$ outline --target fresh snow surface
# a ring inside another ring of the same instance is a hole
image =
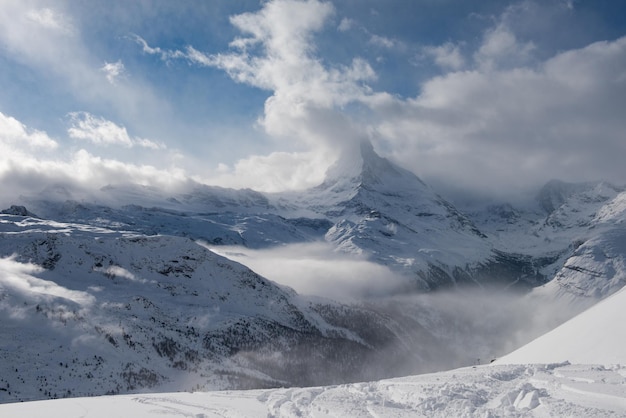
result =
[[[563,364],[516,366],[479,366],[438,373],[375,382],[323,387],[241,391],[147,394],[79,398],[0,405],[0,416],[7,417],[20,416],[53,418],[130,416],[138,418],[149,417],[414,417],[626,417],[626,368],[618,366],[610,368],[588,365]]]
[[[602,364],[606,365],[617,364],[626,365],[626,300],[626,289],[623,289],[553,330],[497,361],[498,364],[552,363],[568,361],[572,363],[587,364]]]

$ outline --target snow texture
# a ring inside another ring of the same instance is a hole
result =
[[[626,365],[626,329],[623,325],[626,321],[626,289],[622,289],[574,318],[512,353],[505,356],[497,361],[498,364],[533,363],[550,363],[567,362],[581,364]]]
[[[129,416],[140,418],[169,416],[202,417],[380,417],[541,417],[560,416],[593,417],[623,417],[626,413],[626,369],[620,365],[609,368],[587,365],[563,364],[516,366],[479,366],[432,374],[374,382],[322,387],[280,389],[270,390],[122,395],[112,397],[80,398],[0,405],[0,415],[55,418]]]

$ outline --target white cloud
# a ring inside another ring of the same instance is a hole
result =
[[[3,186],[0,195],[0,208],[16,203],[19,196],[26,194],[36,194],[47,189],[66,189],[71,194],[90,196],[91,192],[109,184],[122,184],[131,183],[154,186],[167,190],[183,188],[191,183],[190,174],[176,165],[176,158],[172,157],[169,167],[164,168],[156,165],[127,163],[119,160],[99,157],[81,149],[77,151],[69,151],[53,140],[44,132],[31,129],[15,119],[0,113],[0,182]]]
[[[337,28],[340,32],[345,32],[350,30],[354,27],[355,23],[353,19],[343,17],[340,23]]]
[[[390,49],[395,47],[397,42],[392,39],[382,36],[376,35],[372,35],[370,38],[369,42],[374,45],[380,47]]]
[[[0,6],[0,39],[6,52],[10,53],[21,61],[31,63],[45,67],[48,71],[55,70],[63,64],[72,69],[77,69],[72,65],[76,57],[78,51],[76,51],[77,41],[76,30],[70,22],[70,18],[60,10],[43,6],[37,7],[40,2],[27,1],[23,2],[3,2]],[[74,52],[73,56],[70,51]]]
[[[248,156],[229,166],[221,164],[212,175],[199,170],[189,176],[208,178],[226,186],[249,187],[269,191],[310,186],[321,182],[325,168],[334,161],[342,144],[367,137],[384,143],[388,154],[422,176],[442,178],[465,186],[506,188],[510,184],[522,185],[557,177],[569,179],[610,178],[623,180],[624,126],[624,39],[597,43],[540,61],[534,44],[516,31],[515,19],[529,2],[510,8],[484,33],[481,44],[472,52],[467,44],[450,42],[424,50],[447,74],[424,81],[418,96],[406,100],[371,88],[378,76],[367,61],[357,56],[348,65],[336,65],[321,58],[314,38],[330,22],[335,10],[330,3],[318,1],[275,0],[263,2],[259,11],[232,17],[231,22],[242,34],[231,42],[231,49],[221,54],[206,53],[191,46],[178,51],[149,46],[140,36],[135,38],[143,51],[167,61],[181,58],[194,64],[222,69],[236,81],[269,91],[258,126],[277,141],[279,151],[263,156]],[[108,62],[94,55],[81,39],[80,26],[71,19],[71,9],[39,0],[0,3],[0,39],[7,57],[60,81],[83,102],[96,104],[108,114],[121,114],[134,130],[149,108],[160,108],[151,90],[129,84],[122,61]],[[83,151],[60,154],[57,160],[42,155],[59,149],[59,144],[44,132],[27,128],[16,120],[0,113],[0,178],[4,185],[15,181],[25,187],[40,187],[35,178],[47,184],[55,181],[100,186],[116,180],[166,184],[168,176],[180,182],[186,173],[175,168],[186,161],[173,151],[168,155],[177,162],[169,169],[157,169],[157,165],[128,164],[114,159],[103,159]],[[68,134],[78,140],[112,147],[162,149],[164,144],[130,134],[124,126],[88,113],[75,113]],[[343,18],[336,30],[351,30],[357,25],[351,18]],[[395,40],[372,36],[383,46],[393,46]],[[529,14],[536,17],[542,6],[535,4]],[[81,168],[79,180],[73,178],[75,164]],[[153,112],[148,121],[159,120]]]
[[[102,72],[104,72],[107,79],[111,84],[115,84],[117,78],[121,76],[125,71],[125,67],[121,60],[117,60],[119,61],[113,63],[105,62],[104,66],[100,68]]]
[[[111,113],[124,116],[127,120],[134,120],[134,125],[138,126],[145,120],[150,120],[144,124],[147,129],[152,128],[155,120],[161,120],[169,114],[166,103],[155,95],[150,87],[137,78],[131,83],[122,76],[124,70],[122,61],[102,64],[103,60],[85,40],[79,24],[81,20],[75,20],[72,14],[74,10],[68,2],[51,2],[43,0],[25,0],[23,1],[0,1],[0,40],[3,56],[11,65],[16,64],[23,66],[37,76],[41,76],[49,83],[53,83],[61,101],[66,96],[74,98],[86,107],[95,105],[100,109],[104,108]]]
[[[84,150],[79,150],[72,157],[68,164],[59,165],[61,170],[65,170],[71,167],[71,172],[75,174],[81,183],[87,185],[97,184],[101,186],[109,184],[122,183],[126,183],[130,182],[145,185],[153,185],[169,189],[174,185],[187,183],[188,179],[185,173],[182,169],[163,169],[147,164],[131,164],[112,159],[107,159],[92,155]]]
[[[0,157],[0,181],[3,185],[3,192],[0,196],[0,205],[4,207],[16,203],[15,199],[24,194],[35,194],[48,190],[67,190],[68,195],[78,199],[90,196],[93,191],[110,184],[125,184],[130,183],[153,186],[166,190],[185,188],[190,182],[188,174],[182,169],[174,167],[162,168],[146,164],[132,164],[113,159],[108,159],[95,156],[84,150],[80,150],[70,154],[65,157],[49,158],[9,150]],[[60,197],[67,200],[67,194]],[[55,199],[54,193],[49,198]]]
[[[166,61],[174,59],[183,59],[187,57],[187,55],[180,51],[173,51],[163,50],[158,47],[150,47],[144,39],[134,33],[131,37],[136,42],[141,45],[144,53],[152,55],[158,55],[162,60]]]
[[[356,256],[336,253],[330,244],[318,242],[307,244],[294,244],[266,250],[253,250],[242,247],[208,247],[214,252],[246,265],[263,276],[294,289],[300,294],[321,296],[337,300],[358,300],[364,297],[383,296],[396,293],[406,284],[406,280],[385,267]]]
[[[121,145],[129,148],[133,146],[133,142],[128,135],[126,128],[121,127],[110,121],[92,115],[86,112],[75,112],[69,114],[71,126],[68,130],[70,138],[86,140],[95,144],[108,145]]]
[[[304,108],[314,106],[326,108],[345,105],[370,94],[370,89],[363,83],[376,79],[376,74],[364,59],[355,58],[351,65],[326,68],[315,55],[313,34],[321,29],[334,10],[331,4],[318,1],[276,0],[265,3],[262,11],[232,16],[230,22],[248,37],[236,38],[231,44],[234,52],[223,54],[206,54],[190,46],[183,51],[166,51],[148,46],[143,39],[137,38],[147,52],[159,55],[165,60],[174,57],[183,58],[200,65],[216,67],[225,70],[235,81],[272,91],[273,95],[268,101],[285,101],[298,117]],[[249,54],[248,49],[259,46],[261,53]],[[268,108],[280,108],[266,105],[266,113]]]
[[[165,145],[156,143],[150,140],[136,137],[130,137],[125,127],[116,124],[103,118],[94,116],[86,112],[74,112],[69,114],[71,126],[68,130],[69,137],[76,139],[86,140],[99,145],[118,145],[129,148],[137,146],[153,149],[164,149]]]
[[[4,147],[14,147],[22,150],[26,148],[33,150],[52,150],[58,148],[58,143],[49,137],[45,132],[36,130],[30,129],[13,117],[7,116],[0,112],[0,149]]]
[[[270,91],[272,95],[265,101],[264,114],[257,123],[273,138],[282,139],[288,148],[297,150],[307,148],[310,161],[305,165],[301,153],[278,152],[266,157],[251,157],[240,161],[232,172],[230,178],[222,177],[223,181],[234,181],[235,177],[243,181],[252,177],[247,173],[257,173],[252,184],[266,184],[261,188],[274,190],[279,184],[300,188],[311,185],[312,179],[318,182],[322,180],[321,174],[335,160],[338,149],[345,143],[361,137],[365,133],[339,110],[349,104],[372,99],[372,92],[367,83],[376,79],[376,73],[366,61],[357,57],[348,65],[325,66],[315,54],[314,34],[321,30],[334,12],[332,4],[313,0],[275,0],[264,3],[260,11],[231,17],[231,23],[245,35],[231,41],[232,52],[217,54],[206,54],[190,46],[183,51],[167,51],[152,47],[139,38],[145,52],[155,54],[167,61],[173,57],[184,58],[197,65],[221,68],[235,81]],[[268,161],[281,161],[270,174]]]
[[[481,44],[466,55],[474,61],[465,60],[458,43],[450,42],[424,50],[447,74],[425,81],[416,97],[405,99],[373,90],[368,84],[378,77],[367,61],[357,57],[347,66],[329,64],[317,57],[314,35],[321,30],[334,12],[330,4],[317,1],[273,0],[264,3],[260,11],[231,17],[231,21],[244,35],[231,43],[232,51],[220,54],[206,54],[190,46],[183,51],[165,51],[145,45],[144,50],[167,59],[183,57],[195,64],[220,68],[230,75],[233,80],[270,91],[259,126],[273,138],[283,139],[293,151],[279,152],[264,157],[252,156],[242,160],[226,173],[222,168],[217,177],[231,185],[238,183],[267,190],[311,185],[336,157],[343,144],[367,137],[384,143],[389,155],[424,177],[444,179],[462,187],[503,190],[537,184],[554,177],[575,180],[602,178],[624,182],[624,171],[620,156],[625,154],[623,135],[626,127],[621,109],[626,108],[625,75],[625,38],[561,53],[543,62],[535,55],[535,44],[518,36],[511,25],[520,13],[539,14],[541,5],[526,2],[508,7],[484,33]],[[382,45],[390,46],[393,41],[380,38]]]
[[[474,55],[474,59],[477,64],[485,70],[490,70],[496,68],[507,68],[520,66],[526,64],[531,60],[533,51],[536,46],[531,42],[520,42],[507,25],[501,23],[489,30],[485,33],[482,45]]]
[[[427,47],[424,49],[427,54],[432,57],[437,65],[443,69],[458,70],[464,67],[465,61],[458,45],[456,45],[450,42],[443,44],[444,45]]]
[[[220,163],[214,175],[206,180],[214,184],[218,184],[222,186],[238,188],[243,184],[252,189],[265,192],[274,192],[312,187],[320,184],[324,179],[326,165],[334,161],[334,155],[321,152],[275,152],[265,156],[252,156],[242,159],[235,163],[234,167],[230,168]]]
[[[14,257],[7,258],[0,258],[0,287],[16,293],[25,298],[39,300],[54,297],[69,300],[84,306],[89,306],[95,302],[95,298],[87,292],[76,290],[72,290],[59,285],[52,281],[44,280],[34,276],[44,271],[41,267],[31,264],[16,262]]]
[[[74,27],[67,16],[55,10],[46,7],[39,9],[31,9],[25,14],[28,19],[46,29],[65,34],[71,34],[75,32]]]
[[[583,48],[558,54],[537,67],[520,67],[500,70],[480,67],[472,71],[457,72],[434,78],[424,84],[420,95],[412,100],[389,102],[379,107],[380,123],[377,127],[380,136],[391,143],[395,158],[423,175],[443,178],[462,187],[479,188],[491,187],[503,190],[515,186],[536,185],[551,178],[564,178],[572,180],[606,179],[618,182],[626,181],[621,156],[626,155],[625,126],[622,109],[626,108],[626,37],[612,42],[598,42]]]

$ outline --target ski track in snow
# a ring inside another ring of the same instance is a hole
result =
[[[365,383],[358,383],[324,387],[263,390],[130,395],[67,399],[0,405],[0,416],[59,417],[99,417],[122,416],[145,417],[286,417],[511,417],[551,417],[555,416],[598,417],[626,417],[626,366],[610,367],[562,363],[550,365],[528,365],[478,366],[437,373]]]

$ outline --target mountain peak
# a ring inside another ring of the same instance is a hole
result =
[[[394,187],[407,182],[412,183],[418,182],[422,186],[426,186],[415,174],[398,166],[377,154],[371,142],[367,140],[363,140],[344,149],[338,160],[328,169],[324,183],[318,188],[326,189],[330,188],[338,190],[358,187],[373,188],[384,183],[386,187]]]
[[[583,199],[590,200],[594,200],[598,202],[602,202],[606,201],[623,191],[623,188],[619,187],[607,182],[603,181],[572,183],[556,180],[551,180],[542,187],[536,198],[542,208],[550,215],[570,199],[578,195],[586,195]]]

